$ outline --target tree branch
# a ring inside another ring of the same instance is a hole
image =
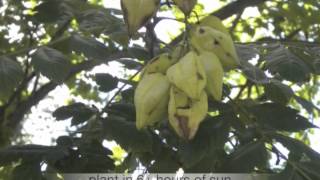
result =
[[[252,6],[256,6],[269,0],[237,0],[239,1],[232,2],[218,10],[210,14],[218,17],[222,20],[226,19],[231,16],[235,14],[238,14],[246,8]],[[175,45],[179,43],[182,39],[183,37],[181,33],[180,35],[175,38],[170,44],[171,45]]]
[[[59,84],[52,81],[44,85],[36,91],[27,99],[21,102],[16,108],[14,112],[9,115],[7,120],[6,121],[5,126],[12,129],[16,129],[20,124],[23,120],[24,115],[28,113],[33,106],[37,104],[48,95],[48,93],[55,89]],[[70,79],[74,76],[82,71],[86,71],[91,69],[96,66],[114,60],[122,58],[127,57],[127,53],[125,52],[119,52],[109,56],[105,61],[97,61],[93,60],[85,61],[84,62],[74,66],[70,71],[70,73],[66,79],[66,80]]]
[[[217,11],[212,13],[212,15],[216,16],[223,20],[226,19],[231,16],[235,14],[237,14],[242,11],[246,8],[252,6],[256,6],[269,0],[239,0],[234,2],[233,2],[225,6]]]

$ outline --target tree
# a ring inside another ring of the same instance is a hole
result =
[[[317,101],[320,49],[319,4],[318,0],[219,0],[224,6],[211,14],[230,22],[228,26],[236,45],[241,62],[240,68],[225,75],[224,94],[224,102],[209,101],[210,112],[200,127],[194,139],[190,141],[185,141],[175,135],[168,124],[164,123],[154,129],[138,131],[135,126],[135,108],[133,104],[133,94],[137,84],[136,77],[145,63],[162,52],[169,51],[183,39],[182,35],[175,37],[169,44],[159,41],[154,30],[155,25],[164,19],[156,16],[146,24],[146,32],[142,32],[134,38],[142,38],[146,45],[129,45],[129,38],[119,10],[101,6],[103,1],[66,0],[20,1],[0,1],[0,55],[0,148],[0,179],[44,179],[47,173],[130,172],[137,168],[140,162],[150,172],[174,172],[180,167],[186,172],[206,172],[273,173],[272,178],[293,179],[319,179],[320,155],[310,147],[308,136],[316,126],[311,122],[319,116]],[[60,84],[65,84],[76,94],[83,98],[105,104],[102,109],[70,99],[70,103],[51,113],[58,121],[71,119],[73,126],[77,127],[77,133],[59,137],[54,146],[47,146],[17,143],[26,114]],[[88,72],[94,67],[116,61],[123,64],[123,68],[137,72],[126,79],[115,77],[108,73],[98,73],[89,78],[93,83],[84,82],[79,74]],[[128,155],[122,159],[101,144],[105,140],[116,140]],[[173,11],[178,19],[184,16],[170,1],[161,3],[161,11]],[[256,7],[260,15],[247,19],[242,16],[247,7]],[[104,102],[99,93],[117,91],[108,102]],[[276,157],[277,163],[284,161],[281,168],[276,168],[271,162],[272,155]],[[276,144],[281,144],[290,151],[287,157]],[[10,32],[15,26],[19,30],[15,37],[9,36]],[[197,15],[201,15],[203,5],[198,4],[195,11]],[[270,35],[259,35],[262,29],[267,29]],[[45,163],[47,168],[43,171],[40,167]],[[190,22],[198,19],[192,15]],[[257,62],[248,61],[255,58]]]

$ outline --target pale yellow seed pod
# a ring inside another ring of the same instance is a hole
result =
[[[179,137],[189,140],[193,139],[196,134],[200,124],[206,116],[208,109],[207,95],[203,90],[199,100],[194,100],[188,97],[186,94],[175,87],[171,87],[170,92],[170,97],[168,110],[169,114],[169,122],[172,127],[175,131]]]
[[[134,34],[156,13],[158,9],[160,4],[160,0],[121,0],[121,7],[124,15],[124,19],[126,23],[128,30],[129,35],[131,36]]]
[[[207,81],[205,89],[208,95],[217,101],[221,101],[223,88],[223,79],[224,71],[222,66],[218,58],[214,53],[208,52],[201,52],[198,57],[200,58],[198,58],[203,65],[204,68],[206,73],[207,79]]]
[[[167,76],[170,82],[171,83],[184,92],[191,98],[194,99],[199,99],[206,85],[206,81],[207,81],[205,72],[204,68],[202,64],[198,59],[197,55],[194,51],[190,51],[190,52],[180,59],[179,62],[170,67],[167,72]]]
[[[166,117],[167,115],[169,96],[169,92],[170,84],[166,76],[160,73],[155,73],[151,74],[145,75],[143,79],[139,83],[135,91],[134,98],[134,102],[136,110],[136,125],[137,129],[141,129],[148,126],[152,126]]]
[[[172,58],[168,53],[163,53],[149,61],[145,67],[142,72],[142,77],[146,74],[159,73],[166,74],[167,69],[173,64],[178,61],[177,60],[177,59]]]
[[[225,27],[221,20],[217,17],[212,15],[209,15],[207,16],[201,20],[199,24],[197,25],[202,26],[206,26],[210,27],[227,35],[230,36],[228,29]]]
[[[194,48],[199,52],[207,51],[215,53],[218,57],[225,71],[229,71],[229,70],[237,68],[240,64],[239,61],[235,47],[233,41],[230,36],[225,35],[225,34],[210,27],[206,26],[198,26],[191,36],[191,43]]]

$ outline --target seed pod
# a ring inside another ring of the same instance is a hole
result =
[[[141,77],[142,75],[142,77],[147,74],[158,73],[166,74],[167,69],[178,60],[176,59],[174,59],[166,53],[163,53],[149,61],[146,66],[143,70]]]
[[[187,96],[193,99],[199,99],[207,81],[205,72],[204,68],[202,64],[198,59],[198,57],[195,52],[191,51],[179,60],[179,62],[170,67],[167,72],[167,76],[170,82],[176,86],[178,88],[187,94]]]
[[[223,77],[224,73],[223,68],[218,58],[214,53],[208,52],[203,52],[199,54],[199,58],[198,58],[203,65],[204,68],[206,73],[207,81],[205,89],[208,95],[212,97],[214,99],[220,102],[222,95],[223,81]]]
[[[193,139],[197,131],[200,124],[206,116],[208,109],[207,95],[203,90],[199,100],[194,100],[188,97],[186,94],[175,87],[171,87],[170,92],[170,97],[168,110],[169,114],[169,122],[170,124],[178,135],[179,136],[187,140]]]
[[[148,126],[152,126],[166,117],[167,115],[169,96],[169,92],[170,84],[166,76],[160,73],[155,73],[153,74],[145,75],[143,79],[139,83],[135,91],[134,98],[134,102],[136,110],[136,125],[137,129],[141,129]]]
[[[219,31],[229,36],[230,36],[228,29],[224,26],[222,22],[218,17],[212,15],[208,15],[210,16],[207,16],[200,21],[199,26],[207,26]]]
[[[157,11],[159,7],[160,4],[160,0],[121,0],[121,7],[124,15],[124,19],[127,25],[129,36],[131,36],[138,31],[138,29],[142,27]]]
[[[194,48],[198,51],[200,52],[207,51],[215,53],[218,57],[225,71],[229,71],[230,70],[238,67],[239,63],[238,57],[235,48],[234,44],[230,36],[227,35],[219,31],[207,26],[200,26],[196,28],[196,30],[192,33],[191,38],[191,43]]]

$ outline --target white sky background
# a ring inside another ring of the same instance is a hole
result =
[[[61,85],[49,94],[48,98],[42,100],[38,106],[32,108],[32,113],[26,118],[28,119],[24,125],[23,132],[25,134],[30,135],[30,142],[37,144],[50,145],[54,142],[50,140],[53,140],[62,135],[67,135],[66,129],[70,126],[70,121],[63,121],[59,122],[55,121],[51,114],[55,109],[59,107],[67,104],[67,100],[69,100],[70,96],[69,90],[65,85]],[[177,34],[180,27],[176,22],[171,20],[167,20],[160,23],[156,26],[156,31],[161,40],[168,42],[172,36]],[[124,74],[123,69],[119,64],[115,63],[110,63],[109,66],[104,65],[97,67],[93,70],[93,74],[99,72],[107,72],[113,75],[120,77]],[[319,140],[320,130],[315,129],[313,135],[310,135],[311,142],[311,147],[320,153],[320,142]],[[214,3],[218,1],[208,0],[199,0],[199,2],[205,4],[205,12],[209,13],[216,9],[220,8],[219,4]],[[120,8],[120,0],[104,0],[104,6],[107,7]],[[243,18],[249,17],[253,15],[257,15],[258,11],[254,8],[247,8],[243,15]],[[87,101],[77,96],[77,102],[83,102],[87,104],[94,104],[94,102]],[[173,17],[171,13],[161,13],[160,16],[166,16]],[[104,143],[108,146],[113,146],[116,144],[114,142],[108,143]],[[260,34],[270,33],[266,30],[262,30]],[[320,127],[320,121],[316,120],[314,123]],[[104,96],[107,102],[108,97],[107,93],[102,95]],[[101,107],[101,104],[96,104],[97,107]]]

